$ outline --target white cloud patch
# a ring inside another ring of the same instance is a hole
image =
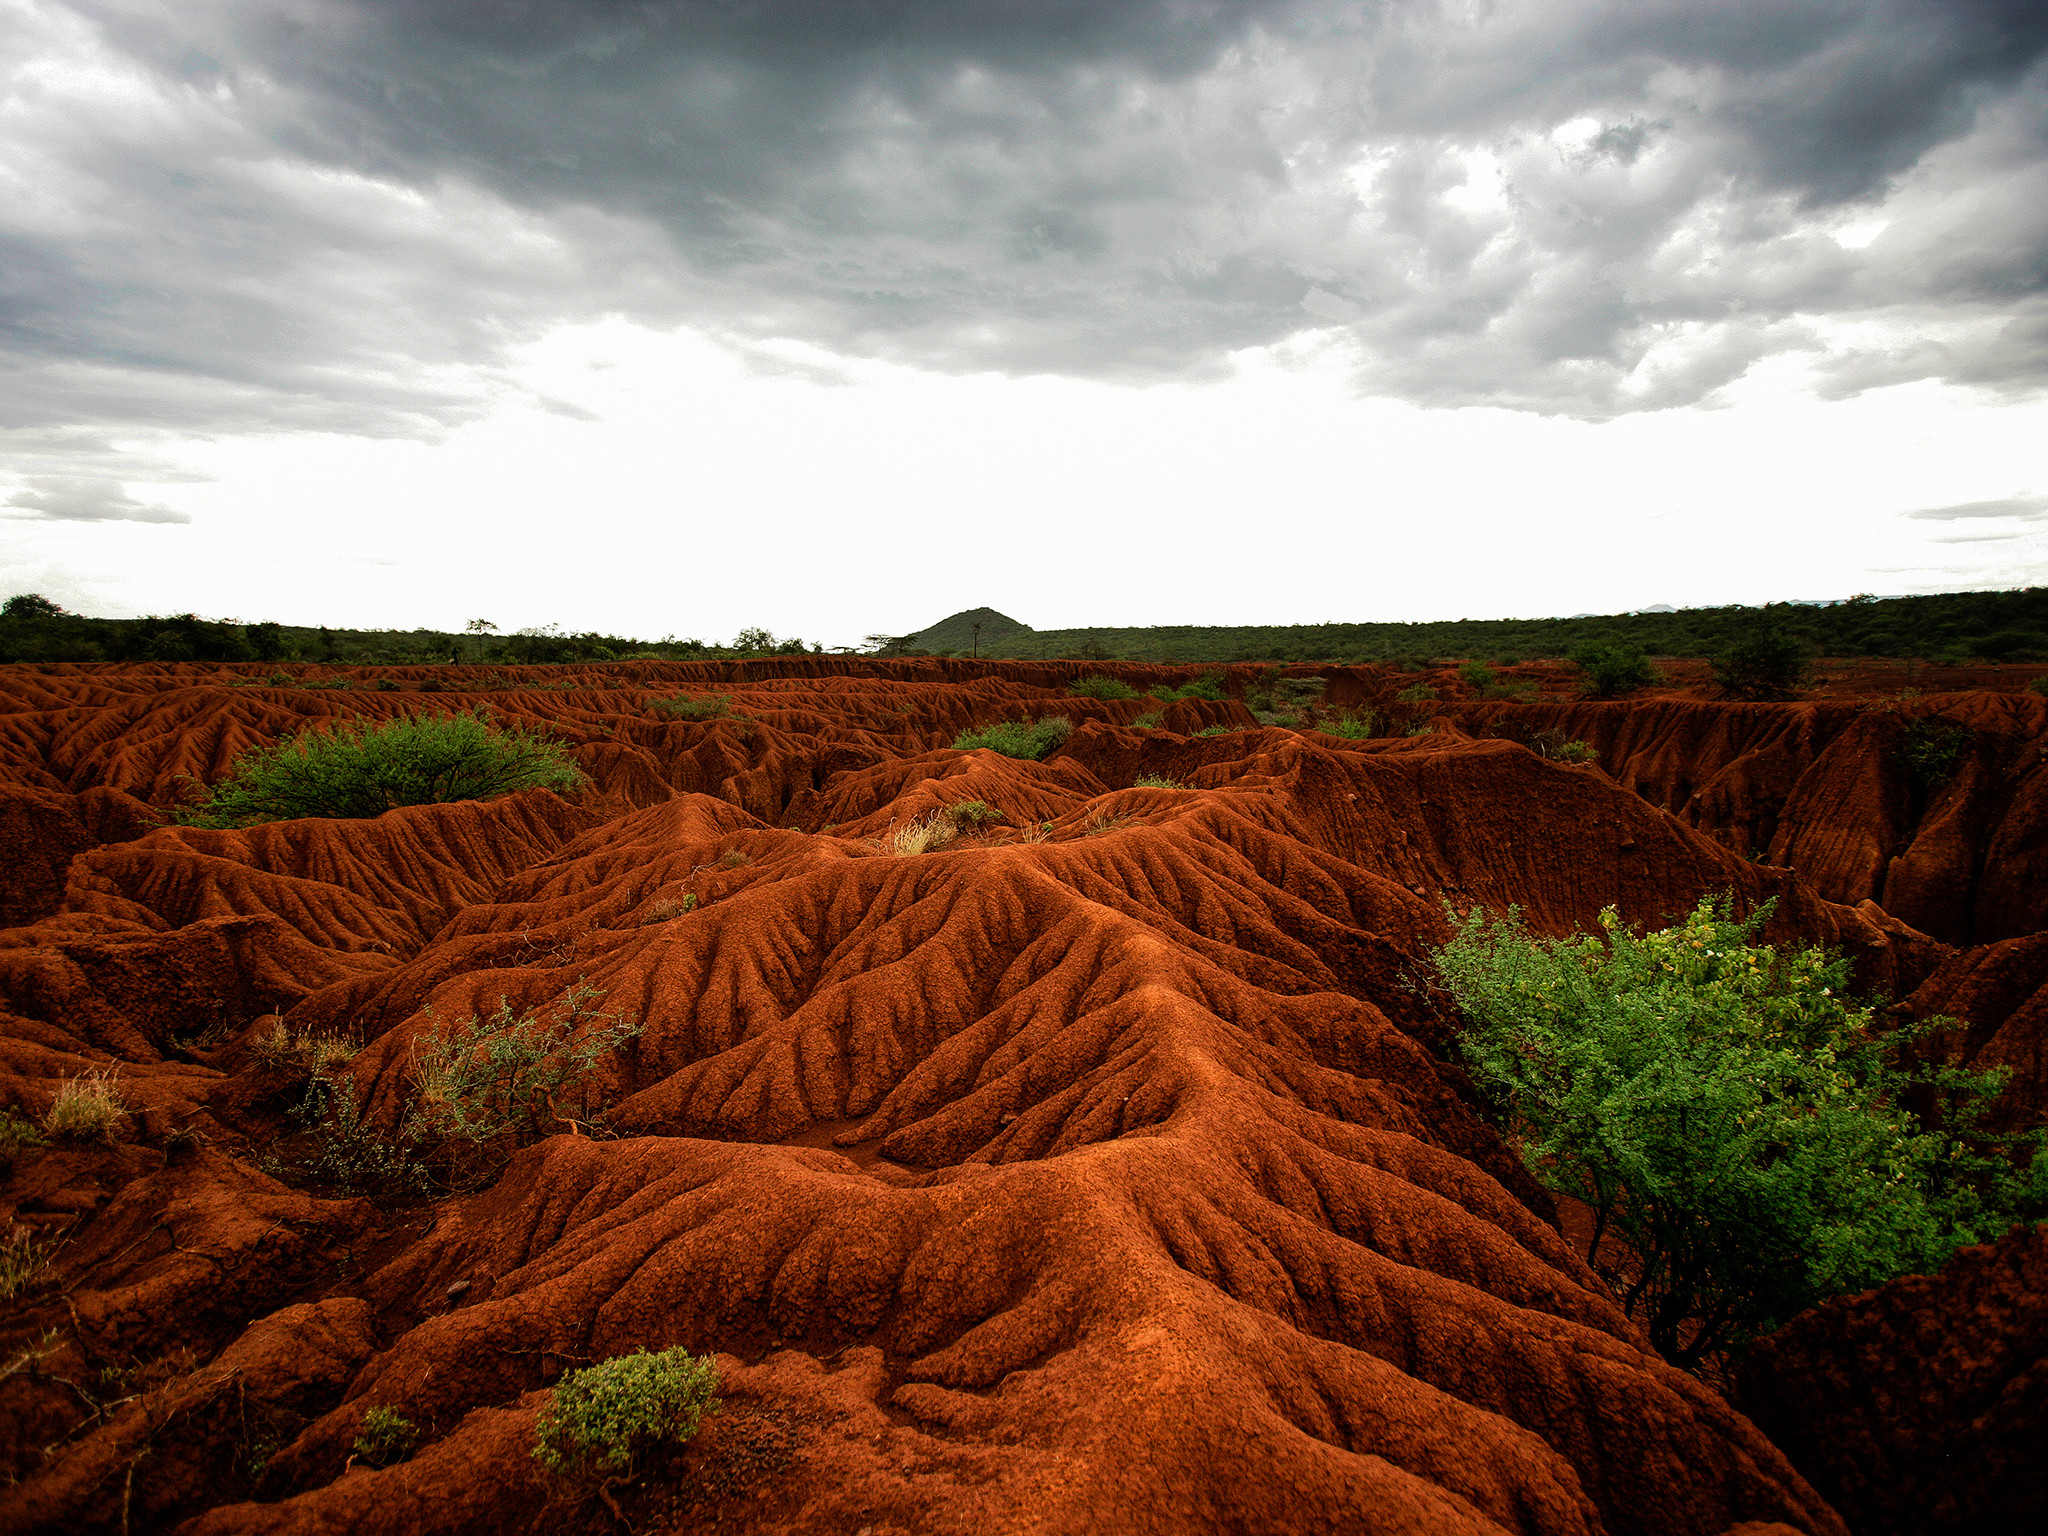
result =
[[[88,476],[32,477],[27,488],[10,495],[3,506],[32,514],[38,518],[69,522],[123,522],[181,524],[192,522],[189,514],[159,503],[144,503],[129,494],[120,481]]]

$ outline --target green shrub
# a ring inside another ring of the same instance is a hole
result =
[[[43,1145],[43,1136],[32,1120],[13,1109],[0,1111],[0,1178],[11,1172],[18,1154],[24,1149]]]
[[[727,717],[731,712],[730,696],[722,695],[695,697],[685,693],[675,695],[652,700],[647,707],[657,713],[680,719],[703,720]]]
[[[1203,729],[1196,733],[1198,737],[1210,737],[1233,733],[1240,728],[1223,725],[1215,725]]]
[[[2036,1132],[2030,1162],[2004,1157],[1970,1134],[2005,1075],[1901,1067],[1901,1047],[1950,1021],[1880,1031],[1878,1009],[1848,999],[1849,965],[1810,947],[1785,951],[1751,942],[1770,908],[1736,921],[1726,898],[1707,898],[1677,927],[1632,934],[1609,908],[1596,935],[1549,941],[1474,908],[1437,956],[1438,971],[1465,1017],[1460,1044],[1477,1080],[1499,1106],[1531,1172],[1553,1190],[1585,1202],[1595,1213],[1589,1263],[1612,1230],[1635,1255],[1616,1276],[1624,1307],[1668,1359],[1686,1367],[1739,1348],[1827,1297],[1871,1287],[1907,1272],[1933,1273],[1957,1247],[2001,1236],[2021,1211],[2048,1209],[2048,1148]],[[1929,1130],[1902,1106],[1910,1094],[1932,1106]]]
[[[2048,696],[2048,673],[2033,679],[2028,685],[2031,690],[2044,696]]]
[[[419,1438],[418,1428],[394,1408],[380,1405],[369,1408],[364,1415],[362,1426],[351,1447],[357,1459],[375,1468],[393,1465],[409,1457]]]
[[[1198,698],[1221,702],[1226,696],[1223,684],[1223,673],[1212,672],[1203,674],[1175,689],[1160,693],[1155,696],[1169,702],[1178,699]]]
[[[1600,754],[1585,741],[1569,738],[1562,729],[1549,728],[1532,733],[1528,743],[1532,751],[1549,760],[1571,763],[1594,761]]]
[[[302,817],[373,817],[396,807],[492,798],[530,788],[572,791],[585,782],[566,744],[539,733],[498,728],[482,711],[438,717],[411,715],[377,725],[353,719],[326,731],[306,729],[274,745],[245,754],[203,800],[170,811],[171,820],[198,827],[231,828]]]
[[[1004,812],[980,799],[948,803],[940,811],[958,827],[969,830],[1003,820]]]
[[[466,1143],[479,1146],[507,1138],[519,1145],[551,1133],[562,1123],[584,1124],[592,1118],[588,1092],[591,1070],[597,1061],[643,1033],[644,1026],[635,1020],[598,1011],[604,992],[578,982],[551,1003],[521,1012],[502,997],[496,1014],[482,1020],[474,1015],[447,1027],[431,1029],[413,1043],[412,1077],[417,1094],[404,1131],[410,1140]],[[573,1106],[564,1102],[566,1089],[573,1084],[579,1093]]]
[[[716,1364],[711,1357],[693,1358],[687,1349],[679,1348],[621,1356],[563,1375],[537,1419],[533,1458],[553,1473],[629,1474],[640,1454],[660,1444],[683,1446],[695,1435],[703,1418],[718,1411]]]
[[[1071,720],[1056,715],[1031,722],[1004,721],[976,730],[963,731],[955,739],[952,749],[963,751],[987,749],[1015,758],[1038,760],[1044,758],[1070,734],[1073,728]]]
[[[1972,732],[1963,725],[1936,717],[1922,717],[1907,726],[1897,755],[1910,782],[1919,789],[1928,790],[1937,787],[1952,775],[1959,759],[1971,740]]]
[[[1581,671],[1581,691],[1598,698],[1618,697],[1657,683],[1660,679],[1640,647],[1624,642],[1602,643],[1596,642],[1579,646],[1571,652],[1569,660]]]
[[[1138,698],[1142,696],[1138,691],[1118,679],[1104,675],[1090,675],[1069,685],[1067,691],[1070,696],[1092,698],[1102,700],[1122,700]]]
[[[1416,683],[1402,690],[1396,697],[1398,702],[1405,704],[1415,704],[1434,700],[1438,696],[1435,688],[1423,683]]]
[[[1752,626],[1734,643],[1710,661],[1714,681],[1732,698],[1753,701],[1782,701],[1792,699],[1811,675],[1811,655],[1806,643],[1768,622]]]
[[[1131,724],[1133,728],[1142,729],[1155,729],[1160,728],[1164,714],[1160,711],[1149,711],[1134,718]]]
[[[1482,661],[1473,660],[1460,667],[1458,674],[1460,680],[1483,696],[1493,688],[1497,680],[1494,670]]]
[[[1170,789],[1185,789],[1190,787],[1182,781],[1165,775],[1153,774],[1140,774],[1133,781],[1133,787],[1140,787]]]
[[[1371,739],[1379,735],[1384,719],[1374,710],[1367,708],[1355,712],[1347,711],[1326,720],[1319,728],[1327,734],[1345,739],[1360,740]]]

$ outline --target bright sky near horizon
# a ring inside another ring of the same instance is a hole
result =
[[[725,639],[747,624],[841,645],[986,603],[1030,624],[1283,623],[1508,616],[2033,585],[2048,571],[2048,7],[2005,0],[1559,0],[1359,5],[1259,0],[880,0],[868,4],[473,0],[0,0],[0,594],[33,590],[95,615],[177,611],[362,627],[527,626]]]

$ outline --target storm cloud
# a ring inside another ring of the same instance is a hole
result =
[[[0,426],[18,445],[50,433],[299,430],[428,437],[485,410],[508,386],[491,371],[550,326],[609,315],[699,327],[742,347],[778,339],[929,368],[1149,382],[1217,376],[1234,350],[1314,337],[1351,355],[1359,390],[1425,404],[1499,406],[1595,419],[1704,401],[1765,359],[1796,354],[1834,396],[1926,378],[2021,394],[2048,382],[2048,11],[2037,3],[1670,0],[1666,3],[1314,4],[1264,0],[874,0],[870,3],[368,0],[31,0],[4,24],[11,131],[0,165],[13,190],[0,217]]]

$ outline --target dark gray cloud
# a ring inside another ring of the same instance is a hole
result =
[[[490,407],[506,386],[487,372],[550,325],[611,314],[949,368],[1145,380],[1214,374],[1232,352],[1324,326],[1358,353],[1360,386],[1424,403],[1497,405],[1598,417],[1700,401],[1767,356],[1803,353],[1837,394],[1931,376],[2016,392],[2048,381],[2048,6],[1987,0],[1522,0],[1486,7],[1278,0],[697,0],[35,0],[1,48],[16,77],[10,180],[35,194],[0,216],[0,424],[15,432],[294,429],[425,436]]]

